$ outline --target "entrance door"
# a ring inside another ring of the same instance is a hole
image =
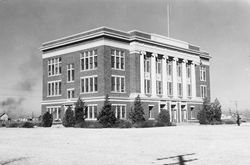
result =
[[[176,124],[177,120],[177,114],[176,105],[171,105],[171,116],[172,122],[175,122]]]
[[[181,105],[181,120],[182,122],[186,122],[187,120],[187,116],[186,105]]]

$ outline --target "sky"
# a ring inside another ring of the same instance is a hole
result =
[[[102,26],[106,26],[124,31],[128,31],[136,29],[141,31],[163,35],[167,36],[167,3],[170,3],[171,8],[170,17],[170,37],[188,42],[200,46],[202,50],[209,52],[212,57],[210,74],[211,78],[211,93],[212,99],[218,98],[222,105],[223,110],[236,109],[236,101],[238,110],[243,110],[250,109],[250,0],[175,0],[69,0],[0,0],[0,111],[6,109],[15,109],[14,114],[24,115],[39,115],[41,111],[42,85],[42,56],[39,49],[44,42],[81,32]]]

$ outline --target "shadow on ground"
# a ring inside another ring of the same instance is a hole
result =
[[[27,159],[27,157],[22,157],[18,158],[15,158],[5,161],[0,162],[0,165],[7,165],[17,161],[19,161]]]
[[[198,160],[197,158],[191,159],[186,158],[188,156],[195,155],[195,153],[191,153],[189,154],[185,154],[173,156],[161,158],[157,158],[157,160],[163,160],[172,159],[175,161],[172,163],[166,163],[162,165],[185,165],[186,162],[190,162],[193,161]],[[185,160],[184,158],[185,157]]]

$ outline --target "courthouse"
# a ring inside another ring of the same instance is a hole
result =
[[[209,61],[211,57],[208,53],[201,50],[200,47],[186,42],[155,34],[143,32],[136,30],[126,32],[105,27],[94,29],[66,37],[43,43],[41,48],[43,63],[43,96],[41,105],[42,109],[42,114],[48,111],[53,114],[54,123],[61,122],[66,109],[69,105],[73,107],[78,97],[83,99],[87,107],[86,120],[95,120],[103,105],[106,94],[108,94],[117,118],[124,119],[128,119],[128,115],[133,105],[135,97],[140,96],[146,119],[155,120],[162,109],[169,110],[171,122],[187,122],[196,121],[198,112],[202,105],[204,97],[210,99],[210,71]]]

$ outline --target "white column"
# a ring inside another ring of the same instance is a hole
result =
[[[155,66],[156,60],[155,59],[157,55],[158,54],[154,54],[153,52],[151,59],[151,85],[152,83],[151,88],[151,92],[153,93],[151,93],[153,97],[155,96],[156,98],[156,64]]]
[[[167,97],[167,78],[166,65],[167,65],[166,62],[167,58],[165,55],[162,61],[162,83],[163,97]]]
[[[140,75],[141,83],[140,81],[141,89],[141,95],[144,95],[144,57],[146,53],[147,52],[140,52]]]
[[[191,89],[192,93],[190,94],[192,94],[192,98],[196,98],[196,81],[195,68],[195,64],[196,63],[192,62],[191,67]]]
[[[176,63],[178,59],[179,58],[174,58],[173,61],[173,82],[172,80],[173,84],[173,98],[177,99],[175,98],[179,97],[177,95],[177,68],[175,67],[177,67]]]
[[[183,93],[183,99],[186,99],[187,97],[187,83],[186,70],[186,66],[187,60],[183,60],[182,65],[182,79]]]

